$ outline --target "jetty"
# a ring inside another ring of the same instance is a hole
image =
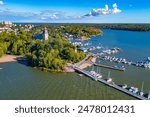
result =
[[[86,56],[83,60],[79,62],[74,64],[70,64],[66,67],[63,68],[63,71],[68,72],[75,72],[74,67],[77,66],[79,67],[77,68],[84,69],[91,66],[96,62],[96,58],[98,58],[96,56],[92,54],[90,54],[86,55]]]
[[[95,63],[92,65],[105,68],[116,70],[121,71],[125,71],[125,69],[118,68],[106,65],[98,64]]]
[[[114,83],[107,82],[106,80],[99,78],[101,79],[97,79],[97,77],[92,75],[89,71],[83,70],[77,67],[74,67],[74,68],[76,71],[81,73],[89,77],[93,80],[95,80],[104,84],[115,89],[127,94],[138,99],[143,100],[147,100],[149,99],[145,97],[137,94],[138,93],[134,93],[125,88],[122,88],[122,87],[118,85],[113,82]]]

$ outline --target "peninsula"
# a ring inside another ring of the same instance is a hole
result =
[[[16,61],[18,56],[26,56],[27,58],[28,65],[34,67],[42,69],[40,70],[53,71],[61,71],[69,64],[73,64],[79,62],[85,58],[86,56],[84,52],[78,50],[77,47],[70,43],[69,42],[68,40],[72,39],[81,41],[85,40],[89,38],[93,35],[98,35],[103,34],[101,30],[97,28],[89,27],[77,25],[57,25],[59,26],[52,25],[35,25],[27,24],[21,25],[23,24],[17,25],[12,23],[6,24],[4,22],[2,26],[1,24],[0,43],[0,58],[1,56],[0,62],[9,62]],[[6,54],[8,56],[2,56]],[[11,56],[11,55],[15,55],[16,56]]]

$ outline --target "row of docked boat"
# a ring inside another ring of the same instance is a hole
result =
[[[144,82],[142,84],[141,90],[138,90],[138,88],[131,86],[133,87],[128,88],[128,86],[126,84],[121,86],[120,87],[119,89],[123,91],[130,92],[132,94],[137,96],[138,97],[142,97],[148,99],[150,99],[150,91],[146,97],[143,95],[146,93],[143,92]],[[103,80],[104,81],[102,78],[103,77],[101,73],[98,73],[93,70],[92,70],[88,72],[90,73],[89,74],[94,77],[94,80],[97,81]],[[119,86],[114,83],[116,82],[113,82],[112,78],[110,76],[110,71],[108,74],[108,78],[106,80],[107,83],[111,85],[110,86],[117,87]],[[123,90],[124,89],[126,90]]]
[[[115,54],[120,52],[122,50],[119,48],[115,48],[111,49],[103,50],[103,53],[111,55],[109,54]]]
[[[120,89],[125,89],[126,92],[130,92],[132,94],[138,96],[136,97],[140,96],[138,97],[143,97],[147,99],[150,99],[150,91],[146,97],[143,95],[146,93],[143,92],[144,82],[142,84],[141,90],[142,91],[138,90],[138,88],[131,86],[133,87],[128,88],[128,86],[126,84],[121,86],[119,89]],[[91,71],[89,72],[93,77],[94,75],[94,80],[99,81],[99,80],[103,80],[102,77],[101,73],[96,73],[95,71]],[[112,78],[110,76],[110,71],[108,74],[108,78],[106,80],[107,83],[111,85],[110,86],[116,87],[117,85],[117,87],[119,86],[114,83],[116,82],[113,82]],[[123,91],[125,90],[123,90],[121,90]]]
[[[137,66],[138,67],[142,67],[150,69],[150,60],[148,60],[141,62],[137,62],[127,61],[126,59],[122,58],[113,57],[109,56],[105,56],[101,58],[104,60],[108,60],[107,61],[121,63],[131,65]]]
[[[127,64],[131,65],[133,63],[130,61],[125,60],[127,59],[114,57],[109,56],[105,56],[101,58],[104,60],[107,60],[111,62],[114,62]]]
[[[93,77],[94,75],[95,80],[97,81],[97,80],[102,78],[102,77],[101,73],[97,73],[94,71],[90,71],[90,73]]]
[[[103,49],[103,47],[101,46],[95,46],[97,47],[94,46],[87,49],[91,50],[90,51]]]
[[[87,46],[91,46],[93,44],[88,42],[87,43],[77,42],[69,42],[71,43],[75,46],[81,46],[82,47]]]
[[[143,88],[144,86],[144,81],[142,84],[141,90],[138,90],[138,88],[134,87],[133,86],[129,88],[128,87],[126,84],[121,86],[123,89],[127,89],[127,87],[129,91],[133,93],[134,94],[141,96],[144,96]],[[150,91],[147,96],[147,99],[150,99]]]

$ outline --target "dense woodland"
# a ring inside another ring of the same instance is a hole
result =
[[[72,35],[77,34],[79,36],[86,36],[84,37],[88,38],[93,35],[98,35],[102,34],[102,31],[98,28],[94,28],[93,26],[93,28],[89,26],[89,27],[85,25],[68,25],[70,26],[65,26],[62,31],[70,34],[74,34]]]
[[[64,34],[63,36],[64,33],[68,33],[73,35],[84,36],[87,38],[88,38],[93,35],[101,35],[103,32],[98,28],[96,28],[92,26],[87,25],[73,24],[58,24],[58,26],[45,24],[44,25],[35,27],[33,30],[34,33],[40,33],[41,31],[44,27],[48,27],[49,36],[52,38],[56,38],[59,37],[64,38]]]
[[[82,24],[83,26],[86,25],[86,26],[98,28],[103,29],[109,29],[122,30],[137,31],[150,32],[150,24]]]
[[[4,55],[5,54],[20,55],[27,56],[28,58],[28,62],[30,66],[37,67],[44,69],[55,71],[61,71],[63,67],[67,65],[67,63],[75,63],[80,61],[85,58],[85,53],[78,51],[76,51],[76,47],[71,44],[64,38],[63,33],[66,32],[70,33],[75,34],[83,35],[83,31],[86,32],[85,34],[89,36],[92,35],[98,34],[101,32],[96,29],[87,27],[89,28],[78,26],[66,26],[62,28],[61,26],[58,26],[46,25],[47,29],[48,27],[49,36],[49,40],[45,41],[42,41],[38,39],[33,39],[33,35],[39,33],[44,29],[45,25],[41,25],[43,26],[37,26],[31,30],[30,31],[26,31],[22,30],[20,27],[13,27],[13,29],[19,29],[16,34],[14,31],[10,32],[7,31],[0,33],[0,57]]]

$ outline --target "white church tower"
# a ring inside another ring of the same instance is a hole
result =
[[[44,42],[46,39],[47,41],[49,37],[47,28],[45,26],[45,28],[43,32],[43,38]]]

